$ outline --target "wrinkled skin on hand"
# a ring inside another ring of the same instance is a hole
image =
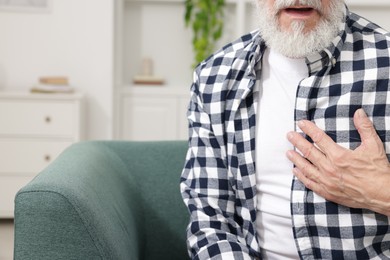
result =
[[[342,147],[336,143],[312,122],[304,120],[297,123],[301,130],[313,140],[314,144],[310,143],[301,135],[296,132],[292,132],[288,133],[287,138],[300,152],[294,151],[287,151],[287,157],[295,166],[293,173],[306,187],[326,199],[345,206],[353,208],[365,208],[385,215],[390,216],[390,165],[385,152],[384,146],[376,132],[374,126],[361,108],[355,112],[354,119],[354,123],[361,137],[361,145],[353,151]]]

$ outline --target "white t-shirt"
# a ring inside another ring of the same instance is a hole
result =
[[[286,139],[287,132],[294,130],[294,110],[297,87],[300,81],[308,75],[308,69],[304,59],[291,59],[273,51],[268,48],[264,54],[262,64],[261,77],[256,86],[259,92],[259,102],[257,116],[256,159],[257,199],[257,218],[256,223],[260,245],[264,259],[299,259],[293,235],[290,208],[291,185],[293,176],[292,171],[293,164],[286,158],[286,151],[294,148]]]

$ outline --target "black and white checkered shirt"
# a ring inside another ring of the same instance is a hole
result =
[[[181,179],[182,196],[191,214],[191,219],[188,228],[188,248],[193,259],[261,259],[255,224],[256,212],[255,141],[256,125],[255,109],[257,101],[254,91],[255,82],[260,76],[262,54],[266,48],[258,32],[254,32],[226,46],[197,67],[191,89],[192,98],[189,107],[190,138],[187,159]],[[373,122],[390,159],[390,49],[390,35],[382,29],[359,16],[348,11],[342,29],[329,48],[306,58],[310,75],[299,84],[296,98],[295,121],[306,119],[313,121],[339,144],[350,149],[356,148],[360,143],[360,137],[354,126],[352,118],[356,109],[363,108]],[[301,182],[292,178],[291,212],[293,223],[293,231],[299,255],[303,259],[390,259],[390,234],[389,217],[363,209],[351,209],[325,200],[306,188]]]

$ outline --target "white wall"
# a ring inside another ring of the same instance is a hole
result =
[[[0,89],[7,90],[28,90],[35,83],[40,76],[49,75],[61,75],[68,76],[72,85],[86,94],[87,104],[86,119],[87,131],[86,135],[87,139],[108,139],[112,137],[113,67],[113,19],[114,13],[113,9],[114,1],[110,0],[52,0],[51,11],[44,13],[20,12],[10,12],[0,11]]]
[[[377,24],[390,32],[390,20],[388,17],[390,13],[390,0],[375,0],[377,1],[369,0],[349,0],[349,9],[354,12],[360,15]],[[373,1],[371,3],[368,1]]]

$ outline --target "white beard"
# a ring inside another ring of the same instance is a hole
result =
[[[331,0],[327,17],[322,17],[317,26],[312,30],[308,32],[304,32],[305,26],[305,21],[294,21],[292,22],[290,31],[283,31],[275,13],[268,9],[266,2],[266,0],[256,0],[258,9],[258,17],[260,33],[267,46],[287,57],[294,58],[303,58],[315,52],[317,52],[329,46],[334,38],[336,37],[339,31],[339,26],[344,17],[344,1],[340,0]],[[312,7],[324,14],[324,8],[321,4],[321,0],[299,0],[300,5],[307,5]],[[277,10],[295,4],[297,0],[275,0],[275,10]]]

